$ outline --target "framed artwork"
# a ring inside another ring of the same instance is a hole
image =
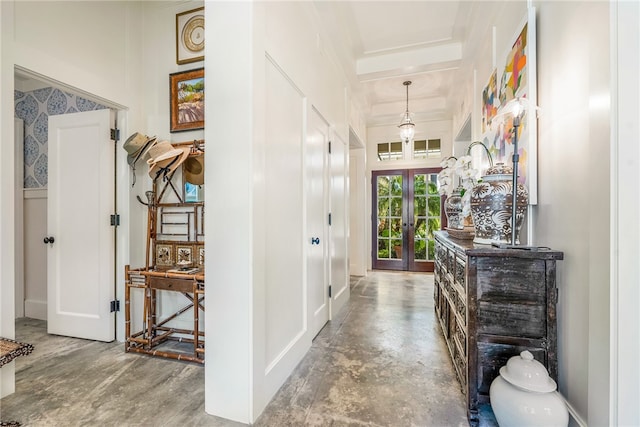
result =
[[[204,7],[199,8],[183,12],[176,15],[176,56],[177,64],[184,64],[204,60]]]
[[[491,75],[487,86],[483,89],[482,98],[482,133],[485,133],[491,126],[493,118],[496,116],[497,110],[497,72],[495,69]]]
[[[180,265],[185,264],[193,264],[193,250],[192,246],[176,246],[176,264]]]
[[[518,130],[519,174],[519,182],[526,186],[529,192],[529,204],[537,204],[537,120],[536,107],[537,103],[536,84],[536,21],[535,8],[530,7],[526,17],[522,20],[503,55],[499,57],[497,69],[491,76],[482,94],[482,141],[489,150],[495,163],[500,162],[511,165],[513,153],[513,116],[505,108],[509,102],[515,98],[524,99],[525,110]]]
[[[156,265],[161,266],[173,266],[173,258],[172,254],[173,250],[172,245],[168,244],[156,244]]]
[[[204,68],[201,68],[192,70],[170,74],[170,132],[177,132],[204,128]]]
[[[204,266],[204,250],[205,250],[203,246],[199,246],[198,249],[198,263],[200,266]]]

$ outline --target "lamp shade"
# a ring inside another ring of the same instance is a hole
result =
[[[415,132],[415,125],[412,121],[408,106],[408,88],[410,84],[411,86],[412,81],[406,81],[402,83],[406,89],[406,110],[404,114],[403,113],[403,118],[399,126],[400,130],[400,136],[403,142],[407,143],[413,139]]]
[[[414,136],[415,132],[415,124],[411,120],[410,113],[406,112],[401,123],[398,127],[400,128],[400,136],[403,142],[408,142],[412,140]]]

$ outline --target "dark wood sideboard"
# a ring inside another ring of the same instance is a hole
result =
[[[509,358],[527,349],[548,369],[550,376],[558,381],[556,307],[558,292],[556,286],[556,261],[563,259],[563,252],[546,249],[531,250],[521,249],[501,249],[487,245],[474,244],[471,240],[452,239],[444,230],[435,233],[436,247],[434,276],[435,280],[434,293],[435,309],[462,391],[466,395],[468,419],[471,425],[478,425],[484,416],[492,417],[489,399],[489,387]]]

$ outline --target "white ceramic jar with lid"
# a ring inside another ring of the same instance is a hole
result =
[[[568,423],[568,411],[563,401],[555,391],[557,387],[555,381],[549,377],[548,372],[544,366],[536,360],[529,351],[523,351],[517,356],[511,357],[505,366],[500,369],[500,375],[493,380],[490,389],[490,402],[497,421],[500,427],[516,426],[520,427],[539,426],[561,426],[566,427]]]

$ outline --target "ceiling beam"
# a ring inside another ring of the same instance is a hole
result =
[[[356,70],[359,80],[361,81],[426,71],[439,70],[445,68],[457,68],[462,58],[462,43],[450,43],[447,44],[380,55],[371,56],[359,58],[356,62]]]

